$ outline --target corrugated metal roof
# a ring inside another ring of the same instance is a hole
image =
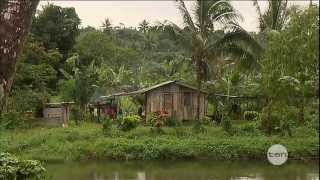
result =
[[[176,84],[190,89],[197,90],[197,88],[187,84],[178,80],[174,80],[173,82],[172,80],[170,81],[162,82],[162,83],[146,88],[141,89],[136,91],[128,92],[123,92],[110,95],[106,96],[101,96],[101,98],[105,98],[119,96],[125,96],[132,95],[143,94],[150,91],[158,88],[164,86],[174,83]],[[201,90],[202,93],[204,93],[208,94],[208,92]]]
[[[44,106],[47,107],[60,107],[61,106],[74,104],[74,102],[61,102],[57,103],[45,103]]]
[[[165,81],[167,82],[163,82],[159,84],[157,84],[153,86],[146,88],[145,88],[135,91],[134,92],[139,94],[144,93],[157,88],[167,85],[169,85],[169,84],[177,82],[178,81]]]
[[[180,81],[176,81],[176,84],[183,86],[190,89],[197,90],[199,89],[195,87]],[[208,94],[208,92],[202,89],[200,90],[203,94],[204,93]]]

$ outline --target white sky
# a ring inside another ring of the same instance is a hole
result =
[[[105,18],[110,18],[114,27],[120,24],[118,23],[123,23],[127,26],[137,27],[140,22],[145,19],[152,23],[159,21],[168,20],[180,24],[182,23],[181,17],[173,0],[161,1],[113,1],[56,1],[51,0],[49,1],[41,1],[38,9],[49,2],[64,7],[74,7],[82,22],[82,26],[84,27],[89,25],[95,27],[100,27]],[[231,2],[234,6],[243,17],[244,21],[239,23],[248,31],[257,31],[258,28],[257,15],[256,11],[252,4],[252,1],[241,0]],[[295,0],[289,3],[290,5],[295,4],[304,6],[309,4],[309,0],[299,1]],[[263,11],[266,6],[266,1],[260,1],[259,3]],[[192,7],[192,1],[185,2],[190,10]],[[314,0],[313,3],[319,3]]]

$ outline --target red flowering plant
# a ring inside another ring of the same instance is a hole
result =
[[[158,111],[151,113],[148,117],[148,121],[151,125],[152,126],[158,129],[158,130],[162,128],[165,124],[165,123],[169,116],[168,112],[164,109],[160,110],[162,111]]]

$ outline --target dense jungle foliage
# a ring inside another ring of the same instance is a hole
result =
[[[260,131],[268,134],[279,133],[287,133],[292,134],[291,129],[298,127],[309,127],[316,131],[319,131],[319,47],[319,9],[317,5],[311,5],[307,7],[288,7],[280,2],[279,4],[269,3],[267,11],[260,15],[260,32],[247,32],[237,24],[240,16],[236,14],[231,4],[223,1],[219,6],[209,1],[197,1],[194,6],[196,10],[193,15],[186,7],[183,1],[176,2],[185,23],[182,28],[168,21],[152,24],[143,19],[138,27],[127,27],[123,24],[117,25],[107,18],[99,28],[91,27],[81,27],[81,21],[74,8],[65,8],[50,4],[45,6],[34,16],[30,32],[18,60],[16,75],[7,107],[7,112],[1,115],[1,128],[13,129],[23,121],[22,114],[29,111],[33,112],[35,116],[41,116],[43,104],[49,102],[72,101],[76,103],[75,110],[84,114],[78,120],[86,121],[87,106],[99,96],[119,92],[135,90],[153,85],[168,80],[182,80],[199,88],[207,89],[209,93],[209,115],[214,115],[219,110],[222,115],[222,127],[232,134],[232,120],[241,119],[259,122]],[[261,100],[256,103],[249,102],[247,106],[239,105],[244,116],[235,117],[230,113],[234,103],[229,99],[223,102],[218,100],[214,94],[221,94],[237,96],[256,97]],[[126,99],[124,104],[129,112],[141,105],[141,99]],[[281,7],[277,16],[272,13],[276,6]],[[156,124],[166,124],[155,117]],[[211,6],[218,8],[213,13]]]
[[[287,147],[290,160],[306,160],[319,158],[319,6],[311,4],[307,7],[288,6],[286,0],[268,1],[266,11],[262,12],[256,0],[252,0],[259,16],[259,32],[247,32],[237,23],[242,19],[229,1],[220,0],[212,1],[194,1],[193,11],[189,10],[182,0],[175,3],[184,23],[180,26],[168,21],[159,22],[152,24],[146,20],[142,20],[138,27],[128,27],[121,23],[117,25],[107,18],[102,22],[101,27],[82,27],[81,21],[74,8],[66,8],[48,4],[38,10],[32,21],[31,27],[21,52],[12,69],[16,69],[15,74],[0,66],[0,179],[44,179],[45,169],[38,161],[21,159],[34,159],[46,161],[86,160],[91,159],[119,159],[123,160],[136,159],[148,160],[155,159],[176,159],[207,158],[227,160],[242,159],[266,160],[266,151],[271,145],[280,143]],[[89,105],[102,95],[132,91],[151,86],[169,80],[181,80],[200,89],[208,90],[208,116],[202,119],[198,116],[195,121],[183,122],[168,116],[165,111],[153,112],[145,118],[141,116],[142,97],[122,97],[121,102],[122,113],[114,120],[104,117],[97,119],[90,110]],[[69,128],[55,127],[48,127],[41,118],[44,103],[74,101]],[[0,64],[11,64],[4,57],[5,52],[0,51]],[[0,12],[10,4],[0,3]],[[33,1],[22,1],[32,3],[34,10],[37,3]],[[4,22],[1,13],[0,18],[0,25]],[[18,158],[2,151],[15,154]],[[15,82],[10,87],[13,77]],[[10,73],[15,75],[7,78]]]

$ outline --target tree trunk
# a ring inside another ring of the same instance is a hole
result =
[[[3,82],[1,85],[0,83],[0,87],[2,90],[2,94],[0,96],[1,96],[0,99],[0,115],[5,112],[7,112],[8,94],[9,95],[7,91],[5,90],[5,86]]]
[[[197,95],[197,110],[196,114],[197,112],[196,116],[196,120],[199,121],[200,121],[200,103],[201,89],[202,81],[200,80],[198,80]]]
[[[199,123],[200,119],[200,98],[201,94],[202,78],[201,63],[200,61],[197,61],[197,104],[196,115],[196,119]]]
[[[305,80],[303,80],[305,79],[301,80],[301,86],[302,84],[301,88],[302,94],[301,93],[302,97],[300,99],[299,105],[300,103],[299,114],[299,123],[302,123],[300,124],[304,123],[304,118],[305,114],[304,116],[305,112],[304,114],[305,108],[305,92],[304,94],[305,90],[304,88],[305,86]]]
[[[269,134],[269,137],[272,133],[272,125],[273,127],[271,114],[272,112],[272,99],[271,97],[267,97],[267,112],[266,127],[266,132],[268,136]]]
[[[8,0],[5,5],[1,5],[0,20],[0,85],[3,90],[3,94],[0,100],[0,113],[2,113],[6,108],[7,101],[13,82],[16,69],[16,65],[17,59],[21,51],[23,44],[25,38],[29,31],[33,14],[35,13],[39,0]]]

